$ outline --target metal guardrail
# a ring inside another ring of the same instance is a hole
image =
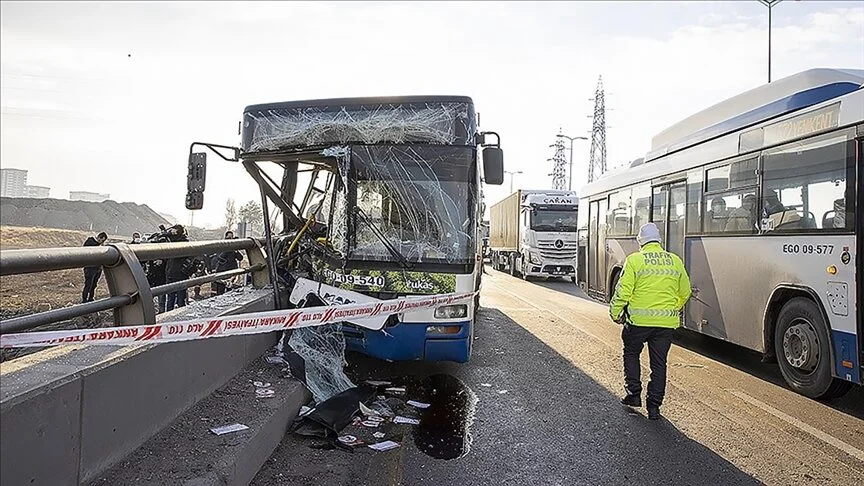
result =
[[[62,308],[0,321],[0,334],[22,332],[41,326],[107,310],[114,309],[114,325],[131,325],[152,324],[156,322],[156,311],[154,297],[239,275],[251,274],[254,288],[261,288],[270,283],[268,265],[259,239],[242,239],[189,242],[130,244],[120,243],[99,247],[85,247],[6,250],[0,253],[0,276],[6,276],[98,266],[103,267],[110,294],[110,297]],[[158,286],[151,288],[141,262],[199,256],[240,250],[245,251],[250,267],[215,273]]]

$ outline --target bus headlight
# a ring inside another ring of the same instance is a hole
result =
[[[436,308],[434,313],[434,317],[438,319],[448,319],[463,318],[467,316],[468,309],[466,304],[458,304],[456,305],[449,305]]]

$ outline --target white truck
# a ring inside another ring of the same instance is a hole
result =
[[[492,267],[500,271],[509,270],[510,274],[527,279],[534,277],[568,277],[572,280],[576,278],[578,245],[577,236],[577,219],[578,197],[575,191],[549,190],[519,190],[490,207],[490,246]]]

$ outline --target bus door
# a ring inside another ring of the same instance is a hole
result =
[[[686,196],[686,181],[681,181],[654,187],[652,201],[652,220],[660,231],[663,246],[666,250],[676,254],[684,261],[684,248]]]
[[[605,240],[606,232],[605,216],[608,209],[608,198],[590,202],[589,217],[589,222],[588,263],[589,293],[596,292],[606,296],[606,244]]]

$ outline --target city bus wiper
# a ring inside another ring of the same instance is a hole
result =
[[[380,230],[371,223],[363,211],[359,206],[354,206],[355,212],[363,220],[394,258],[406,269],[413,269],[413,265],[409,262],[405,256],[394,247],[390,243]]]

